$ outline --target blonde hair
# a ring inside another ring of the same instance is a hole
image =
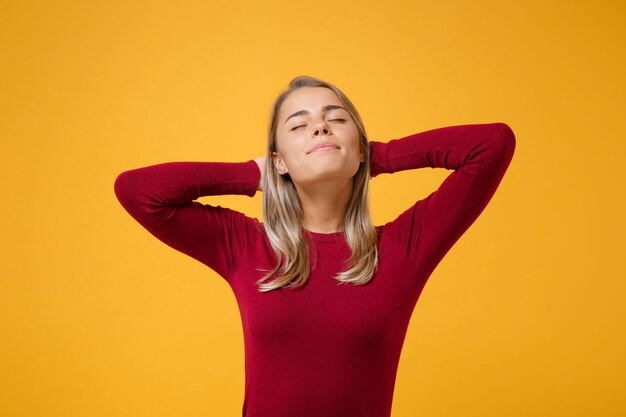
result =
[[[377,234],[369,213],[368,197],[370,173],[370,155],[367,135],[362,121],[355,107],[345,94],[332,84],[313,77],[301,75],[291,80],[289,87],[276,98],[272,107],[269,126],[265,171],[262,184],[264,226],[270,243],[278,261],[272,270],[257,270],[269,272],[258,281],[259,291],[264,292],[284,287],[291,288],[299,288],[306,284],[311,270],[308,252],[309,242],[304,238],[302,206],[296,189],[288,173],[281,175],[272,162],[272,153],[277,150],[277,140],[276,135],[279,111],[285,99],[294,91],[302,87],[323,87],[331,89],[337,96],[353,119],[359,131],[360,146],[365,157],[353,178],[352,194],[342,224],[343,235],[351,250],[351,257],[344,265],[345,269],[334,277],[339,284],[346,283],[361,285],[370,281],[378,266],[378,255]],[[274,276],[278,277],[271,282],[265,282]]]

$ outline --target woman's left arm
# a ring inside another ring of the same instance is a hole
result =
[[[406,251],[406,255],[417,265],[427,266],[432,270],[455,243],[483,211],[498,187],[510,163],[515,149],[516,141],[513,131],[506,123],[497,122],[486,124],[471,124],[443,127],[392,140],[386,143],[370,141],[371,161],[370,173],[372,177],[381,174],[426,167],[454,170],[442,183],[438,189],[406,210],[393,221],[385,225],[387,231],[393,234]]]

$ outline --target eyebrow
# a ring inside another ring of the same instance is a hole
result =
[[[322,112],[325,112],[329,110],[338,109],[343,109],[347,111],[344,107],[337,105],[327,105],[322,108]],[[288,117],[285,121],[285,124],[290,118],[311,113],[307,110],[301,110],[294,113]]]

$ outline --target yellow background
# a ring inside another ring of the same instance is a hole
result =
[[[2,182],[0,312],[0,416],[134,416],[240,416],[244,389],[243,335],[235,298],[227,284],[212,270],[156,240],[125,212],[113,193],[114,179],[123,170],[169,161],[246,161],[264,154],[270,103],[295,75],[308,74],[336,83],[354,102],[363,118],[371,140],[385,141],[441,126],[502,121],[513,128],[518,142],[512,163],[490,204],[434,271],[414,311],[399,365],[392,415],[396,417],[505,416],[621,416],[626,414],[625,389],[625,153],[626,9],[625,2],[518,1],[415,2],[390,0],[382,2],[210,1],[4,2],[0,13]],[[422,169],[378,177],[371,182],[372,213],[376,224],[383,224],[435,189],[451,171]],[[261,219],[261,192],[254,196],[202,197],[202,202],[227,206]]]

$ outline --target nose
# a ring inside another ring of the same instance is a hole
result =
[[[327,125],[325,121],[320,121],[317,126],[316,125],[313,134],[315,136],[326,135],[330,134],[330,130]]]

